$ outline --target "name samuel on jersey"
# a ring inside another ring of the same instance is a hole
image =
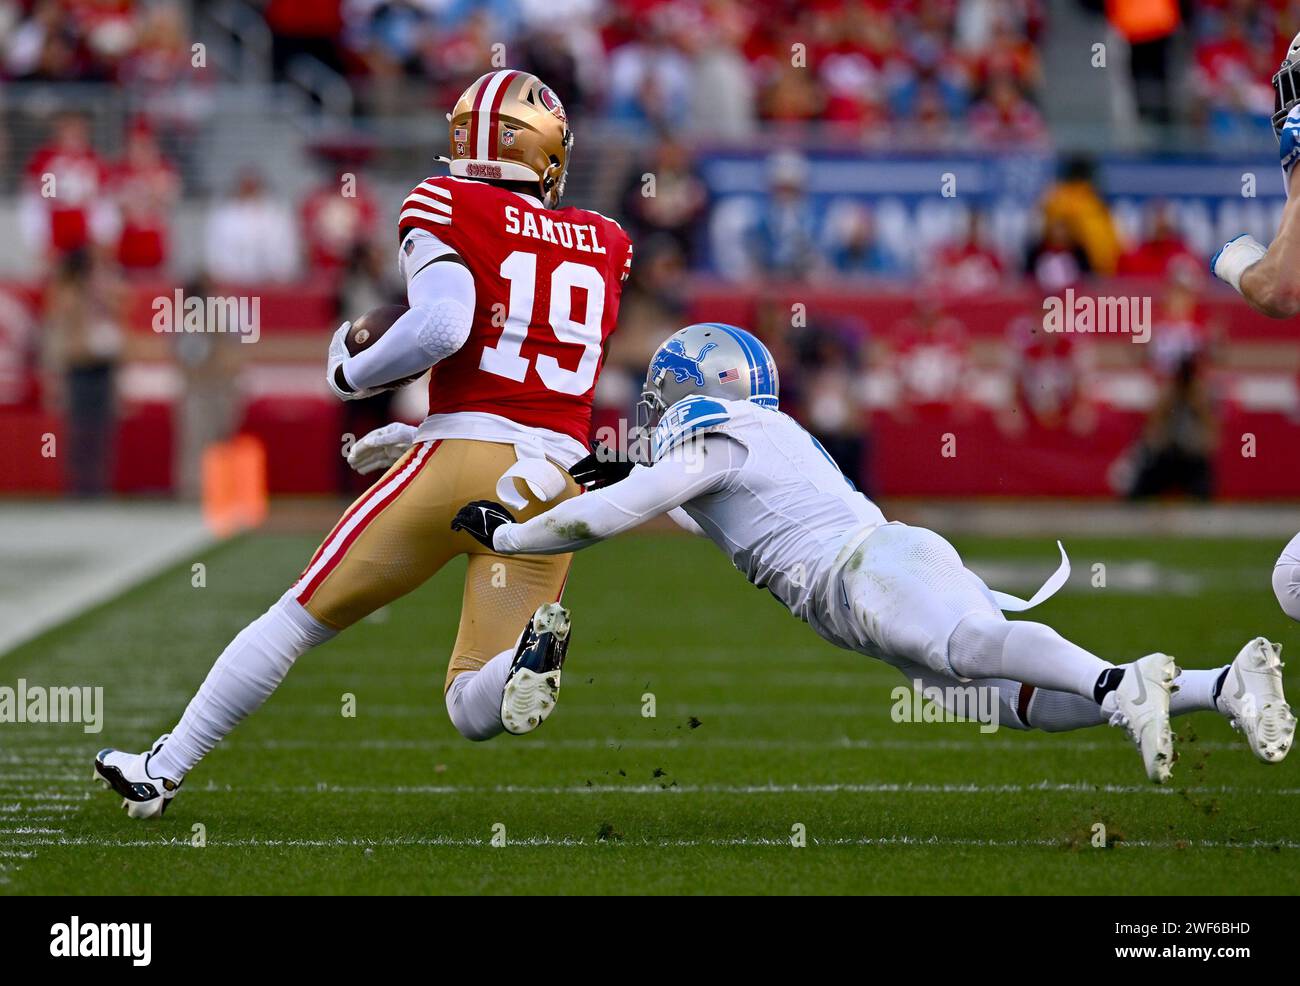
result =
[[[606,248],[600,243],[597,226],[593,224],[577,224],[553,219],[543,214],[538,214],[512,206],[505,206],[506,232],[549,242],[570,249],[597,254],[606,254]]]

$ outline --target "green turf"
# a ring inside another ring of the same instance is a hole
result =
[[[0,684],[104,685],[107,713],[103,734],[86,736],[79,726],[0,725],[0,893],[556,893],[611,892],[1243,893],[1295,891],[1300,861],[1294,818],[1300,799],[1300,760],[1269,768],[1255,762],[1221,719],[1207,713],[1179,721],[1181,758],[1171,790],[1150,789],[1134,750],[1117,730],[981,735],[974,724],[899,724],[889,717],[896,671],[828,645],[736,574],[710,544],[683,537],[626,538],[580,556],[566,598],[575,613],[575,635],[559,710],[536,735],[471,745],[454,734],[442,707],[441,682],[458,614],[460,567],[302,660],[273,699],[193,772],[164,821],[133,823],[89,779],[91,757],[104,744],[138,749],[171,725],[223,644],[282,591],[313,547],[311,539],[259,536],[234,541],[206,555],[206,588],[194,588],[186,564],[0,660]],[[1077,573],[1102,561],[1122,585],[1070,587],[1033,614],[1116,661],[1164,648],[1192,667],[1225,662],[1249,636],[1294,637],[1267,588],[1276,543],[1241,541],[1074,541],[1069,544]],[[1040,578],[1054,565],[1051,542],[967,539],[958,544],[969,561],[1029,565]],[[1093,849],[1088,836],[1097,821],[1122,842]],[[344,693],[356,696],[356,718],[340,715]],[[642,717],[643,694],[655,695],[657,717]],[[795,825],[806,828],[807,847],[790,845]],[[197,824],[204,827],[205,847],[190,845]],[[505,847],[490,844],[497,825],[504,827]]]

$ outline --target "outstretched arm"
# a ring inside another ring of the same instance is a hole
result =
[[[1280,140],[1281,161],[1288,194],[1288,199],[1277,234],[1267,248],[1246,233],[1226,243],[1210,263],[1214,274],[1234,287],[1254,309],[1272,318],[1287,318],[1300,314],[1300,181],[1296,165],[1300,158],[1300,106],[1293,108],[1284,125]]]
[[[502,553],[557,554],[581,549],[631,528],[699,496],[724,489],[745,458],[745,448],[733,440],[714,433],[683,444],[649,468],[636,470],[627,478],[604,489],[574,497],[524,523],[502,523],[490,533],[492,549]],[[466,523],[461,526],[475,534]]]
[[[1288,318],[1300,313],[1300,194],[1300,181],[1295,180],[1300,169],[1293,169],[1288,179],[1289,195],[1277,235],[1259,260],[1246,268],[1240,276],[1239,291],[1252,307],[1264,314],[1274,318]]]

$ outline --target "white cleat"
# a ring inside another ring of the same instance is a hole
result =
[[[123,807],[130,817],[141,819],[159,817],[163,814],[182,783],[150,773],[149,763],[170,735],[164,733],[149,750],[135,755],[110,748],[102,750],[96,756],[92,778],[123,797]]]
[[[1171,685],[1179,672],[1172,657],[1158,653],[1145,656],[1128,667],[1120,684],[1113,693],[1114,705],[1110,720],[1111,726],[1122,726],[1138,747],[1149,779],[1156,783],[1164,783],[1170,778],[1174,758],[1169,712]]]
[[[1282,678],[1281,645],[1272,643],[1262,637],[1257,637],[1244,646],[1230,665],[1217,701],[1219,706],[1234,728],[1243,734],[1256,757],[1264,763],[1278,763],[1285,758],[1291,747],[1296,726],[1296,718],[1285,699]]]
[[[558,698],[562,668],[567,650],[571,623],[569,611],[557,602],[538,607],[522,635],[502,697],[501,720],[507,732],[518,735],[533,731],[552,713]]]

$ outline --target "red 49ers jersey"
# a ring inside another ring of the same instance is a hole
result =
[[[429,414],[471,411],[494,413],[523,425],[548,429],[570,436],[585,445],[589,436],[593,390],[604,359],[605,342],[615,328],[623,282],[630,268],[632,249],[629,237],[617,223],[597,213],[575,208],[548,210],[526,196],[477,181],[436,176],[419,184],[404,201],[399,221],[399,236],[413,228],[427,230],[456,251],[468,266],[476,286],[476,304],[469,338],[461,349],[432,367],[429,386]]]

